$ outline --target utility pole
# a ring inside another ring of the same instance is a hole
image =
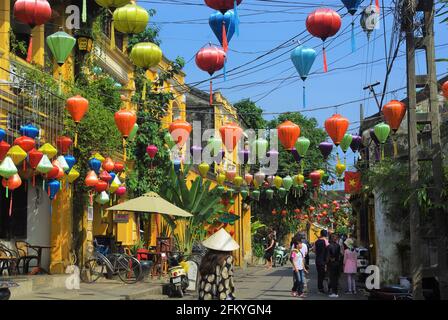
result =
[[[376,103],[380,113],[382,108],[375,92],[374,86],[375,87],[381,84],[379,83],[381,82],[375,82],[377,83],[367,85],[367,86],[363,88],[363,90],[367,90],[368,89],[372,94],[374,98]]]
[[[422,242],[421,238],[422,232],[421,220],[416,190],[420,188],[419,173],[419,161],[430,161],[432,165],[433,190],[430,194],[434,204],[440,204],[440,199],[443,182],[443,177],[440,138],[438,88],[435,61],[434,32],[434,0],[421,1],[411,0],[403,0],[403,26],[406,34],[407,70],[408,118],[409,160],[410,186],[413,191],[410,200],[410,229],[411,267],[414,299],[423,299],[422,287],[423,267],[423,257],[421,247]],[[442,300],[446,299],[448,295],[446,253],[446,221],[443,212],[439,207],[432,210],[436,217],[438,264],[437,272]],[[431,142],[429,154],[422,154],[419,150],[418,142],[417,125],[425,125],[431,127]],[[428,93],[428,110],[424,113],[416,112],[417,101],[416,89],[422,88]],[[426,75],[416,75],[415,58],[417,49],[426,53]],[[422,13],[423,17],[418,34],[415,29],[414,18],[417,12]]]

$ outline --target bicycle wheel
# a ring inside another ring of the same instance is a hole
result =
[[[104,274],[104,270],[105,266],[99,259],[95,258],[91,258],[85,263],[82,270],[81,271],[81,280],[84,282],[88,283],[92,283],[99,279]]]
[[[135,283],[141,279],[142,272],[142,268],[140,262],[135,257],[125,255],[121,255],[117,260],[116,265],[116,271],[120,279],[125,283],[131,284]]]

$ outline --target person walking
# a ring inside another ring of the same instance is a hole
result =
[[[305,296],[303,291],[304,287],[304,273],[308,271],[305,268],[304,261],[304,257],[301,251],[303,245],[300,239],[293,241],[293,245],[294,249],[292,249],[291,254],[290,260],[292,264],[293,268],[293,286],[291,294],[293,296],[303,297]]]
[[[335,234],[332,234],[330,238],[330,243],[328,247],[328,253],[327,268],[329,273],[330,283],[330,291],[329,298],[338,298],[338,286],[340,271],[340,247],[337,242],[337,238]]]
[[[265,255],[264,257],[266,261],[266,265],[267,269],[271,269],[272,267],[272,260],[275,248],[275,234],[273,230],[271,228],[270,231],[267,237],[267,242],[265,250]]]
[[[344,243],[346,247],[344,251],[344,256],[343,260],[344,266],[344,272],[347,278],[347,289],[346,294],[356,294],[356,284],[357,262],[357,253],[354,246],[354,242],[352,238],[347,238]]]
[[[201,243],[209,250],[202,259],[199,268],[199,287],[198,285],[199,300],[235,300],[235,290],[233,276],[234,273],[233,268],[234,259],[231,253],[233,251],[239,249],[239,245],[225,229],[221,228],[221,229],[205,240]]]
[[[326,271],[327,253],[327,230],[321,230],[320,237],[314,242],[315,261],[317,273],[317,283],[319,292],[325,294],[323,283],[325,276]]]

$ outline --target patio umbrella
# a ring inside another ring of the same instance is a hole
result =
[[[114,206],[108,208],[105,210],[126,211],[138,212],[149,213],[156,213],[174,216],[186,217],[190,217],[193,215],[178,207],[166,200],[161,197],[156,193],[152,192],[149,192],[137,198],[132,199]]]

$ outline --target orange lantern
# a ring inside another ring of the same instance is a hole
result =
[[[222,140],[226,148],[229,152],[232,152],[235,148],[242,135],[243,131],[236,123],[230,122],[222,126],[219,130],[221,137]]]
[[[118,111],[117,111],[114,116],[115,122],[118,129],[121,133],[123,137],[123,147],[124,151],[123,156],[124,161],[126,161],[126,140],[129,135],[131,132],[137,120],[137,116],[135,112],[128,110],[122,109]]]
[[[442,88],[443,94],[446,99],[448,99],[448,81],[446,81],[442,86]]]
[[[21,147],[24,151],[28,153],[30,151],[35,147],[35,140],[29,137],[25,136],[21,136],[14,140],[14,145],[17,145]]]
[[[95,172],[92,169],[87,175],[85,179],[85,185],[88,187],[94,187],[98,182],[99,181],[97,176]]]
[[[56,139],[56,143],[57,147],[62,154],[67,154],[71,145],[73,144],[72,139],[66,136],[61,136]]]
[[[21,186],[22,182],[22,181],[19,175],[18,174],[14,174],[14,175],[7,179],[3,179],[2,182],[3,187],[6,189],[6,197],[8,197],[8,190],[9,190],[13,191]],[[11,191],[10,203],[9,212],[9,216],[11,216],[12,212],[13,193]]]
[[[8,152],[11,147],[11,145],[7,143],[7,142],[3,140],[4,141],[0,141],[0,161],[4,161],[3,160],[6,156]]]
[[[81,96],[77,95],[75,96],[67,99],[66,102],[66,109],[70,114],[72,118],[76,125],[82,120],[88,110],[89,106],[89,101]],[[76,148],[77,144],[77,128],[75,128],[75,132],[74,145]]]
[[[185,144],[189,136],[192,129],[192,128],[191,124],[183,120],[179,119],[177,119],[171,123],[169,127],[169,131],[174,141],[178,146],[180,148]]]
[[[398,129],[399,128],[404,117],[406,113],[406,106],[405,104],[401,102],[396,100],[392,100],[385,105],[382,110],[384,115],[384,118],[387,123],[393,131],[395,133]]]
[[[291,150],[299,137],[301,131],[299,126],[288,120],[284,122],[277,127],[278,133],[278,137],[284,148],[288,150]]]
[[[102,164],[103,169],[108,172],[113,171],[115,166],[115,164],[113,160],[109,157],[107,157]]]
[[[332,117],[328,118],[325,122],[325,129],[326,131],[333,141],[333,143],[337,146],[340,144],[345,135],[349,125],[349,120],[339,114],[334,114]]]

